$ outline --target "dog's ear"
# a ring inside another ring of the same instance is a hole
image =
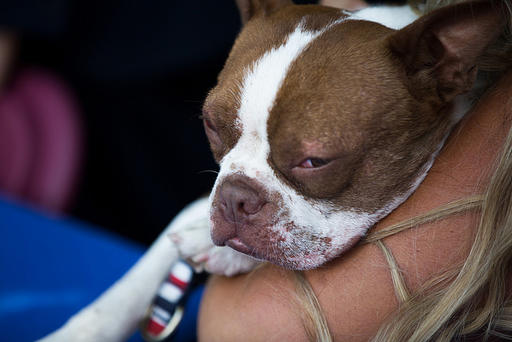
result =
[[[291,0],[236,0],[241,16],[242,24],[244,24],[254,16],[258,14],[268,15],[277,10],[287,5],[293,4]]]
[[[504,28],[506,16],[503,0],[493,1],[487,0],[466,2],[434,11],[392,35],[389,39],[390,48],[403,62],[412,85],[415,89],[428,89],[436,91],[441,101],[451,101],[455,96],[470,90],[474,83],[477,71],[477,61],[489,45],[495,41]]]

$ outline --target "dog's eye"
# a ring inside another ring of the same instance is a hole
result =
[[[203,123],[206,130],[211,130],[209,131],[217,132],[217,130],[212,121],[209,119],[205,117],[202,117]]]
[[[318,158],[309,158],[305,160],[299,165],[299,167],[304,168],[318,168],[325,165],[329,163],[329,161],[327,160],[322,159]]]
[[[211,119],[204,115],[203,115],[199,118],[202,119],[204,128],[207,136],[212,146],[213,147],[217,147],[222,146],[222,141],[215,125]]]

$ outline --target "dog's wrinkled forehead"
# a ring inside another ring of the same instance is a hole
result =
[[[345,15],[337,10],[327,8],[314,15],[307,15],[303,8],[293,8],[287,13],[278,13],[274,18],[256,18],[247,24],[237,40],[223,69],[218,78],[218,84],[210,93],[205,102],[204,108],[206,112],[210,113],[215,121],[219,121],[218,127],[223,138],[223,143],[229,148],[233,147],[240,135],[242,129],[257,123],[261,126],[265,122],[278,92],[292,64],[317,37],[334,25],[342,21]],[[243,124],[244,119],[250,119],[251,123]]]
[[[321,30],[315,31],[310,31],[306,30],[302,22],[298,24],[294,31],[290,33],[285,42],[280,46],[267,52],[252,65],[247,71],[243,80],[240,95],[240,100],[237,121],[244,134],[249,136],[256,142],[267,138],[267,123],[278,93],[291,65],[310,43],[326,30],[344,20],[343,18],[331,23]]]

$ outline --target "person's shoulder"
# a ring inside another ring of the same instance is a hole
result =
[[[250,273],[229,278],[221,276],[211,276],[201,303],[198,325],[198,336],[200,341],[309,341],[302,326],[301,313],[304,310],[296,300],[294,282],[292,273],[270,264],[265,264]]]

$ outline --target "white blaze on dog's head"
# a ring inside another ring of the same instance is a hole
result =
[[[287,0],[253,0],[248,8],[253,17],[239,37],[220,76],[218,85],[210,92],[204,107],[205,126],[214,154],[220,165],[220,171],[210,198],[212,239],[217,245],[227,245],[244,253],[293,269],[307,269],[316,267],[348,250],[374,224],[405,200],[416,188],[425,176],[454,122],[451,116],[455,102],[452,95],[465,89],[450,90],[450,98],[436,98],[441,94],[403,77],[403,68],[400,64],[400,47],[393,30],[358,16],[348,16],[335,9],[310,6],[291,6]],[[408,27],[395,34],[403,39],[415,39],[416,31],[428,26],[422,24]],[[410,95],[413,86],[417,86],[425,95],[417,98]]]
[[[416,20],[418,16],[409,5],[405,5],[401,6],[382,6],[368,7],[352,13],[347,12],[349,20],[363,20],[378,23],[389,28],[397,30],[401,29]]]

